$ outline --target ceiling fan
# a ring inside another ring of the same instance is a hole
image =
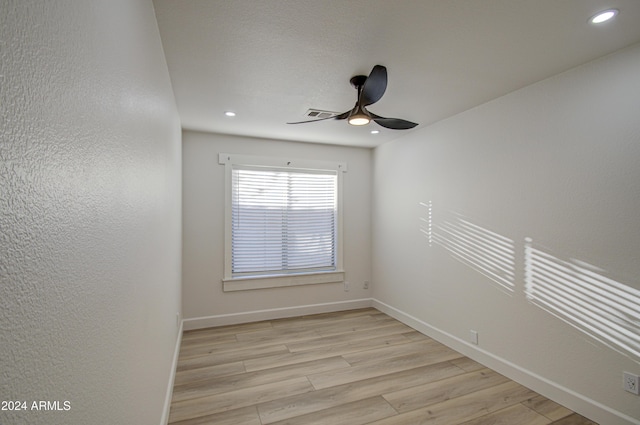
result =
[[[357,126],[367,124],[372,120],[383,127],[395,130],[411,129],[419,124],[397,118],[388,118],[376,115],[368,111],[366,107],[380,100],[385,92],[387,85],[387,72],[386,67],[379,65],[375,65],[368,77],[363,75],[358,75],[351,78],[350,83],[358,92],[358,99],[353,109],[334,116],[319,119],[297,122],[291,122],[286,124],[296,124],[320,121],[331,119],[340,120],[348,120],[349,124]]]

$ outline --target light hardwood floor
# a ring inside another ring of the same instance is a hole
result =
[[[425,424],[468,425],[506,424],[529,425],[585,425],[594,423],[442,345],[375,309],[363,309],[184,332],[177,370],[170,414],[170,423],[184,425],[281,425],[285,424],[352,425],[366,424],[385,425]]]

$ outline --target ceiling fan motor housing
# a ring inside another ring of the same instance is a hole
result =
[[[361,88],[364,84],[367,78],[367,76],[363,75],[355,75],[357,76],[353,76],[350,80],[350,83],[353,87],[357,89]]]

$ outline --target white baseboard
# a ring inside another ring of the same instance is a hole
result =
[[[236,313],[185,319],[183,321],[184,330],[190,330],[229,325],[276,319],[322,313],[364,308],[371,307],[371,298],[363,299],[299,306]]]
[[[173,356],[170,375],[165,397],[164,407],[162,413],[160,425],[166,425],[168,424],[173,390],[178,361],[179,354],[182,338],[184,323],[184,321],[181,321],[175,346]]]
[[[553,400],[578,413],[600,424],[623,425],[640,425],[640,420],[624,414],[563,386],[482,349],[463,340],[428,324],[406,313],[376,299],[371,299],[371,306],[422,333],[442,343],[468,357],[490,368],[548,398]]]

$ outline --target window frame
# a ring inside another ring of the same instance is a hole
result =
[[[343,174],[347,172],[347,163],[325,161],[269,157],[237,154],[219,153],[218,163],[225,166],[225,186],[224,263],[223,292],[283,287],[312,284],[343,282],[345,273],[343,266]],[[337,179],[337,193],[336,240],[335,271],[324,271],[253,276],[232,276],[232,172],[234,166],[259,167],[276,170],[289,169],[293,171],[335,171]]]

